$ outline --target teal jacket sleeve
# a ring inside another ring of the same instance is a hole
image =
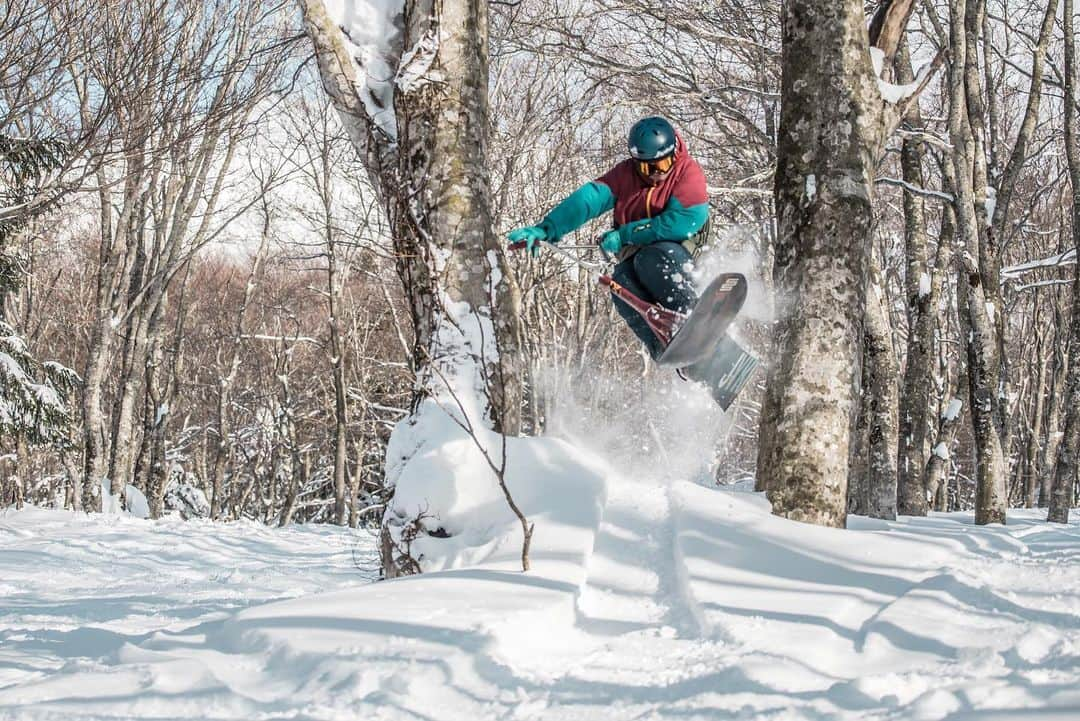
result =
[[[655,217],[631,222],[619,227],[619,231],[623,244],[647,245],[659,241],[683,242],[696,234],[706,223],[709,213],[709,205],[705,203],[684,207],[676,198],[671,197],[662,212]]]
[[[540,224],[548,233],[550,238],[556,241],[593,219],[614,208],[615,198],[609,187],[602,183],[592,181],[580,187],[549,212]]]

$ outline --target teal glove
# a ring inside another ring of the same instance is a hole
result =
[[[507,237],[511,243],[520,242],[525,241],[527,250],[533,257],[537,256],[539,252],[540,242],[550,240],[549,235],[546,229],[540,226],[529,226],[516,229],[510,232]]]
[[[600,248],[610,255],[614,255],[618,253],[622,246],[621,236],[618,230],[611,230],[601,235]]]

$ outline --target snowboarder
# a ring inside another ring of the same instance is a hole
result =
[[[630,129],[627,142],[630,156],[593,181],[586,183],[556,206],[539,224],[514,230],[507,235],[511,242],[524,242],[534,255],[541,241],[554,243],[589,221],[613,209],[614,228],[603,235],[599,247],[619,260],[611,274],[613,279],[643,300],[686,314],[698,298],[691,275],[694,254],[708,240],[709,210],[705,175],[670,122],[656,115],[637,121]],[[665,348],[638,312],[620,298],[612,297],[618,311],[655,360]]]
[[[550,211],[539,224],[514,230],[507,236],[514,246],[524,246],[535,255],[541,242],[557,243],[562,237],[609,210],[613,212],[613,227],[600,238],[600,247],[618,260],[610,277],[648,305],[656,304],[684,315],[694,309],[694,316],[702,321],[691,336],[681,332],[679,338],[691,340],[690,348],[716,344],[710,354],[679,369],[680,376],[705,384],[715,400],[726,412],[759,363],[723,331],[745,296],[745,279],[739,276],[741,286],[735,307],[728,303],[726,319],[722,320],[721,298],[729,289],[728,278],[739,274],[721,275],[706,291],[709,302],[703,315],[692,276],[694,255],[708,241],[709,213],[705,175],[670,122],[655,115],[634,123],[628,135],[629,158],[618,163],[605,174],[578,189]],[[675,343],[666,347],[640,312],[613,292],[613,300],[620,314],[648,350],[653,359],[670,366]],[[693,323],[691,317],[682,329],[686,331]]]

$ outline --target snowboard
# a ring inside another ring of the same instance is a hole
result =
[[[686,377],[707,387],[714,400],[724,411],[728,410],[759,364],[759,360],[744,349],[728,335],[724,333],[711,356],[683,370]]]
[[[720,275],[708,285],[687,317],[675,331],[664,351],[655,361],[662,366],[680,368],[692,365],[710,358],[725,335],[726,329],[736,317],[746,298],[747,292],[747,282],[745,277],[738,273],[725,273]]]

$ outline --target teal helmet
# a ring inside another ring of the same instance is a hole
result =
[[[628,147],[630,155],[636,160],[645,161],[655,160],[674,154],[676,147],[676,135],[672,124],[662,117],[656,116],[650,116],[640,120],[633,125],[628,134]]]

